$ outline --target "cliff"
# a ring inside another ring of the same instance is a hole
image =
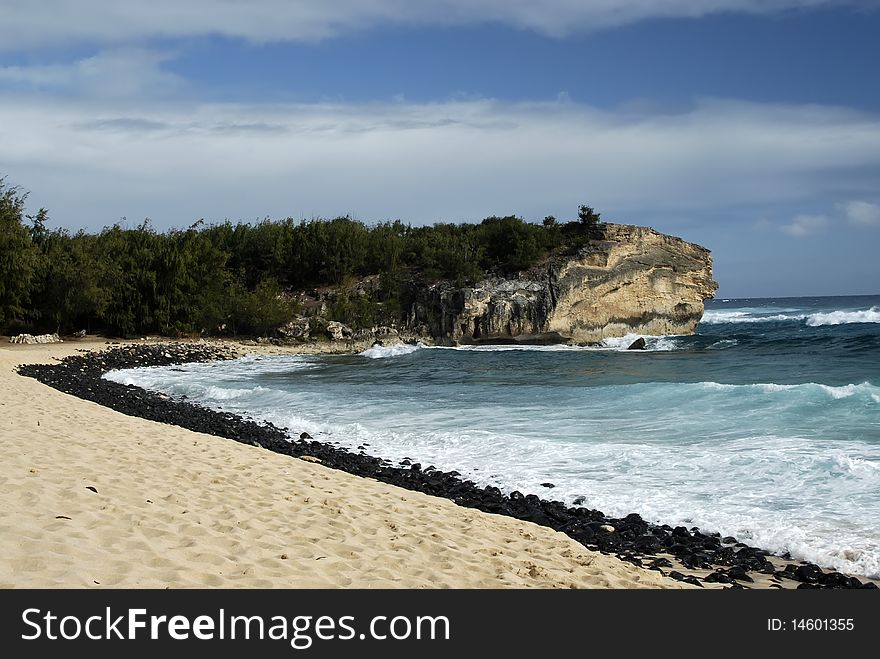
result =
[[[701,246],[640,226],[607,224],[602,226],[602,236],[592,241],[575,256],[551,258],[548,263],[523,273],[516,279],[486,279],[471,287],[456,287],[449,282],[440,282],[421,290],[408,313],[407,330],[432,337],[437,343],[510,342],[563,342],[588,343],[631,333],[650,335],[688,334],[693,332],[703,313],[703,300],[713,297],[717,285],[712,278],[711,252]]]

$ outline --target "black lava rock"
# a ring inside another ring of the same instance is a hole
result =
[[[726,574],[722,571],[718,571],[710,574],[704,577],[703,581],[709,583],[731,583],[732,580],[731,577]]]
[[[676,580],[684,582],[703,587],[699,580],[695,577],[691,575],[685,575],[677,571],[672,571],[668,573],[668,576]]]
[[[740,581],[745,581],[752,582],[755,580],[748,575],[744,567],[740,565],[737,565],[732,567],[727,570],[727,575],[731,578]]]

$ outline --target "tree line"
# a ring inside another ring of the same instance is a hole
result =
[[[0,179],[0,331],[9,334],[22,331],[66,333],[82,329],[120,336],[219,333],[262,335],[303,310],[289,292],[329,287],[327,317],[358,327],[399,322],[412,300],[414,286],[444,279],[463,285],[493,274],[508,275],[532,267],[554,252],[577,251],[598,234],[599,214],[581,205],[577,220],[561,223],[549,215],[539,226],[514,216],[485,218],[480,224],[464,223],[413,227],[398,220],[369,226],[350,217],[306,221],[288,220],[205,225],[201,220],[189,228],[157,232],[147,220],[133,229],[115,225],[94,233],[50,229],[47,210],[26,215],[26,193]],[[345,292],[347,283],[371,275],[378,275],[378,287],[355,296]]]

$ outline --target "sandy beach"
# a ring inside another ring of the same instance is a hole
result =
[[[691,586],[587,549],[564,534],[527,522],[459,507],[453,503],[214,436],[128,416],[65,394],[14,372],[18,364],[51,362],[84,349],[104,349],[107,343],[81,341],[47,345],[2,345],[0,351],[0,442],[4,456],[0,469],[4,500],[0,513],[0,587],[94,588],[103,587],[162,588],[220,587],[279,588],[679,588]]]

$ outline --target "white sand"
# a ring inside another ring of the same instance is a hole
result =
[[[459,507],[453,503],[228,440],[127,416],[64,394],[13,372],[16,364],[51,361],[86,347],[99,350],[106,344],[77,342],[42,346],[0,345],[0,560],[0,587],[224,587],[497,588],[501,587],[578,588],[688,587],[658,574],[586,549],[563,534],[530,523]]]

